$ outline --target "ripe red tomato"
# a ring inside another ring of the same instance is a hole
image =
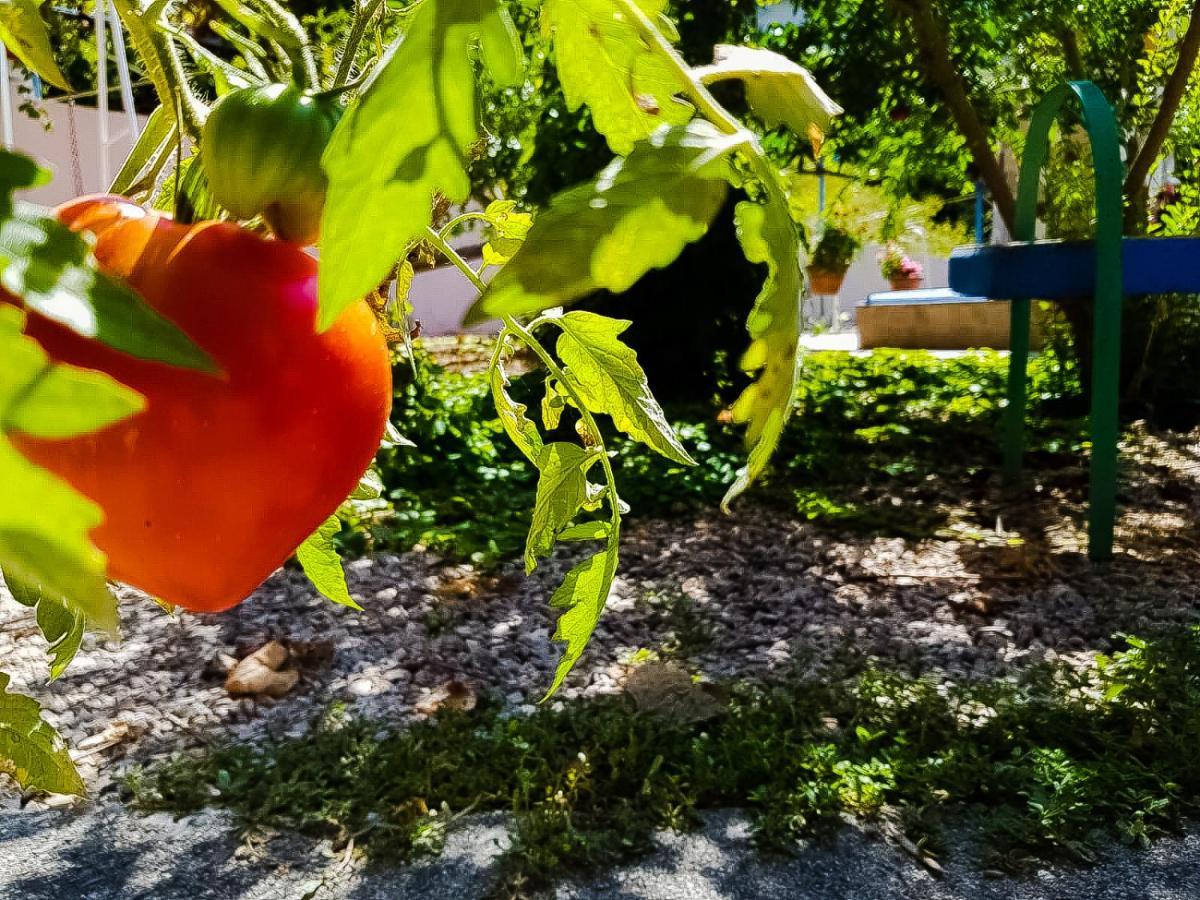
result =
[[[262,238],[230,223],[205,222],[189,227],[117,197],[90,197],[67,203],[57,214],[72,229],[96,235],[95,255],[106,272],[122,277],[163,315],[174,322],[216,361],[222,372],[213,375],[136,359],[31,313],[26,330],[56,360],[105,372],[147,397],[146,410],[95,434],[64,440],[19,439],[18,446],[30,459],[59,475],[103,508],[106,520],[92,533],[97,546],[108,555],[110,577],[132,584],[163,600],[196,611],[220,611],[241,602],[347,497],[371,462],[385,427],[391,404],[390,358],[380,326],[364,302],[348,308],[328,331],[316,334],[317,263],[294,244]]]

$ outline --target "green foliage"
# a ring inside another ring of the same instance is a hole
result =
[[[556,344],[557,355],[577,381],[580,396],[591,412],[610,415],[616,427],[631,438],[650,447],[669,459],[685,465],[696,464],[679,441],[650,390],[645,374],[637,361],[636,353],[618,338],[631,322],[611,319],[588,312],[576,311],[551,320],[562,332]]]
[[[35,0],[6,0],[0,7],[0,41],[19,58],[27,68],[55,86],[65,90],[71,90],[56,61],[46,24],[41,17],[39,5]]]
[[[527,573],[535,570],[538,559],[548,555],[558,536],[579,513],[588,499],[587,470],[597,462],[596,454],[571,443],[553,442],[544,446],[538,456],[539,479],[525,553],[525,565]]]
[[[54,793],[84,795],[85,787],[65,746],[56,731],[42,719],[38,703],[31,698],[7,691],[10,680],[8,674],[0,673],[0,774],[8,774],[22,787]]]
[[[342,309],[377,287],[431,222],[433,196],[439,192],[452,202],[466,201],[471,189],[465,170],[467,148],[478,139],[479,128],[474,69],[468,50],[479,39],[483,62],[496,84],[508,84],[518,77],[522,58],[510,18],[496,0],[426,0],[416,11],[403,36],[383,62],[365,93],[340,121],[322,161],[330,180],[322,224],[321,323],[326,328]],[[398,126],[397,111],[403,115],[403,124]]]
[[[296,559],[313,585],[324,597],[337,604],[361,611],[361,607],[349,594],[344,571],[334,543],[335,536],[341,531],[342,525],[337,515],[331,515],[295,552]]]
[[[46,471],[28,462],[10,442],[14,435],[57,438],[96,430],[134,413],[144,405],[141,397],[98,373],[51,363],[37,343],[21,334],[25,314],[11,306],[0,306],[0,356],[6,363],[0,371],[0,480],[6,487],[0,499],[0,565],[17,580],[84,614],[96,626],[110,630],[116,627],[116,605],[105,583],[105,558],[91,543],[88,532],[102,521],[100,509]]]
[[[650,269],[672,263],[684,245],[700,237],[723,202],[729,170],[728,156],[739,139],[724,135],[705,122],[696,122],[684,127],[665,129],[636,147],[630,156],[614,160],[592,183],[571,189],[552,200],[549,208],[536,217],[521,249],[494,279],[464,319],[468,324],[499,316],[534,313],[569,302],[601,288],[619,292],[627,289]]]
[[[568,110],[574,112],[586,103],[597,131],[606,137],[612,152],[628,156],[636,142],[648,139],[660,126],[685,124],[692,115],[692,105],[676,97],[685,91],[686,83],[672,64],[647,43],[633,20],[614,0],[545,0],[542,9],[543,26],[553,37],[556,68]],[[640,11],[671,31],[675,28],[665,16],[666,0],[637,0]]]
[[[746,443],[750,450],[747,464],[727,491],[723,501],[726,506],[762,473],[774,453],[792,408],[799,364],[800,306],[797,300],[803,293],[798,230],[791,219],[785,202],[752,203],[747,200],[736,207],[737,233],[749,261],[768,265],[768,276],[747,321],[752,343],[740,361],[741,369],[758,378],[739,396],[732,409],[733,421],[747,424]]]
[[[183,367],[212,370],[212,361],[169,321],[162,317],[126,286],[100,273],[95,267],[87,242],[40,208],[11,198],[12,190],[45,184],[50,176],[26,158],[6,152],[0,156],[0,188],[3,192],[0,216],[0,285],[35,311],[82,334],[139,357],[166,362]]]
[[[862,247],[862,241],[860,237],[833,220],[827,220],[822,227],[810,257],[810,267],[835,272],[845,271],[849,266]]]
[[[0,572],[6,585],[16,601],[36,610],[36,620],[40,631],[47,642],[50,659],[50,681],[56,680],[63,673],[80,648],[86,624],[86,618],[81,610],[49,596],[37,585],[25,583],[11,573]]]
[[[694,70],[705,84],[735,79],[743,83],[747,103],[751,112],[769,128],[784,125],[799,137],[822,137],[835,117],[843,111],[821,88],[807,70],[783,56],[766,49],[731,45],[719,45],[714,49],[715,63]]]
[[[957,505],[996,467],[1007,361],[1000,353],[978,353],[946,359],[915,351],[878,351],[862,357],[833,353],[810,353],[801,368],[795,413],[784,430],[777,458],[754,497],[838,528],[918,537],[946,525],[947,507]],[[448,373],[422,362],[416,381],[398,387],[396,417],[417,447],[383,452],[380,465],[394,509],[368,536],[380,547],[408,548],[416,544],[483,563],[519,555],[529,525],[525,516],[513,513],[533,506],[537,474],[525,457],[503,439],[503,421],[488,409],[489,377]],[[742,462],[741,442],[732,424],[715,422],[711,406],[668,405],[663,413],[695,466],[683,465],[617,433],[608,439],[630,516],[669,517],[718,503]],[[1072,367],[1051,354],[1031,360],[1030,464],[1038,469],[1073,465],[1083,448],[1084,432],[1081,421],[1051,419],[1039,407],[1073,397],[1079,388]],[[545,374],[538,371],[515,379],[506,391],[517,406],[535,405],[545,392]],[[568,407],[555,434],[570,433],[576,413]]]
[[[504,856],[504,874],[528,887],[634,856],[649,848],[654,829],[688,829],[702,810],[733,807],[750,810],[760,846],[781,851],[836,829],[846,814],[868,819],[887,808],[897,811],[910,840],[936,855],[943,820],[966,813],[983,829],[977,865],[1015,869],[1035,858],[1091,859],[1104,842],[1116,838],[1142,845],[1183,821],[1200,801],[1194,754],[1200,724],[1200,632],[1195,627],[1150,641],[1127,637],[1124,649],[1083,673],[1061,665],[1034,668],[1016,680],[950,685],[850,664],[840,677],[730,686],[722,715],[695,725],[632,707],[623,696],[584,701],[515,718],[485,700],[471,713],[451,713],[383,735],[376,724],[328,717],[308,737],[255,747],[238,745],[179,759],[131,779],[136,803],[182,815],[213,803],[232,809],[245,827],[291,827],[344,844],[351,836],[376,859],[407,859],[428,851],[429,809],[444,819],[468,808],[508,810],[515,814],[514,841]]]

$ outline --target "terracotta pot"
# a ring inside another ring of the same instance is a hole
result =
[[[921,277],[915,277],[899,276],[890,279],[890,286],[892,291],[899,291],[914,290],[921,287],[923,280]]]
[[[813,267],[809,267],[808,272],[811,293],[820,296],[833,296],[838,294],[845,279],[846,269],[839,271]]]

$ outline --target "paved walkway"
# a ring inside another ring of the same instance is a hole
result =
[[[110,802],[79,813],[57,811],[17,812],[9,801],[0,812],[0,899],[15,900],[411,900],[473,900],[484,897],[495,876],[495,861],[507,837],[502,816],[483,816],[452,833],[442,857],[403,868],[367,869],[301,837],[282,835],[264,844],[242,842],[224,814],[208,811],[176,822],[166,815],[139,817]],[[702,831],[688,835],[663,834],[656,852],[640,862],[585,881],[560,885],[551,895],[557,900],[1193,900],[1200,895],[1200,829],[1157,842],[1148,852],[1116,846],[1102,865],[1092,868],[1049,867],[1023,879],[989,878],[971,864],[969,847],[949,854],[945,876],[939,878],[885,844],[850,828],[829,846],[808,848],[788,858],[766,858],[750,849],[745,821],[734,813],[711,815]]]

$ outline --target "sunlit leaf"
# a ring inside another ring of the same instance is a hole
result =
[[[693,113],[691,105],[675,96],[687,87],[682,77],[662,55],[653,51],[613,0],[545,0],[542,10],[544,28],[553,35],[556,67],[568,108],[574,110],[585,104],[589,107],[596,130],[605,136],[611,149],[620,156],[629,153],[635,142],[646,138],[662,125],[677,125],[686,122]],[[639,0],[639,6],[653,20],[665,11],[666,0]]]
[[[1,0],[0,5],[0,37],[7,49],[16,55],[27,68],[54,86],[66,91],[72,90],[56,60],[46,25],[40,14],[40,4],[35,0]]]
[[[620,430],[672,460],[688,465],[695,464],[675,434],[663,411],[651,393],[645,374],[638,362],[636,352],[618,338],[633,323],[582,311],[574,311],[554,320],[563,331],[558,340],[556,350],[583,401],[591,412],[609,414]]]
[[[533,313],[569,302],[602,288],[615,292],[625,291],[650,269],[670,265],[686,244],[702,236],[724,200],[729,172],[728,156],[740,137],[723,135],[705,122],[695,122],[683,127],[661,130],[627,157],[614,160],[594,182],[568,190],[553,199],[548,209],[537,216],[520,250],[490,283],[487,292],[472,306],[465,319],[467,325],[503,316]]]
[[[22,788],[82,796],[85,792],[85,787],[60,736],[41,716],[41,708],[33,698],[7,691],[11,679],[7,674],[0,673],[0,771],[13,777]]]
[[[506,433],[515,446],[532,462],[536,465],[541,457],[543,446],[543,441],[535,423],[528,418],[526,406],[513,400],[507,390],[509,383],[507,376],[502,366],[498,364],[490,372],[489,377],[494,403],[499,419]]]
[[[768,276],[746,323],[752,342],[741,360],[742,369],[757,377],[734,403],[732,414],[735,421],[747,425],[746,441],[749,448],[749,460],[725,496],[722,505],[727,506],[759,476],[772,456],[791,411],[798,373],[802,286],[799,236],[785,204],[779,203],[761,205],[747,201],[738,204],[736,211],[737,232],[748,260],[769,265]]]
[[[174,149],[177,138],[175,110],[161,104],[151,113],[136,143],[109,187],[111,194],[130,195],[148,191]]]
[[[350,596],[341,559],[334,545],[334,536],[342,529],[338,516],[332,515],[296,550],[295,555],[305,574],[318,592],[334,603],[358,610],[363,608]]]
[[[547,697],[556,692],[580,658],[605,608],[617,566],[619,529],[612,527],[605,549],[572,568],[551,599],[551,606],[565,610],[560,617],[552,639],[566,643],[563,655],[558,664],[552,684],[547,693]]]
[[[26,606],[34,609],[38,626],[49,646],[50,664],[50,680],[54,680],[61,676],[80,648],[85,630],[86,621],[82,613],[46,594],[39,585],[22,581],[10,572],[0,572],[14,599]]]
[[[0,204],[0,285],[33,310],[82,334],[137,357],[170,363],[175,366],[212,370],[212,361],[180,329],[159,314],[128,287],[98,271],[86,240],[33,204],[11,200],[6,192]],[[45,182],[44,174],[28,158],[0,150],[0,187],[7,191]]]
[[[785,125],[796,135],[806,137],[813,125],[822,133],[828,130],[831,119],[843,110],[823,91],[809,72],[788,58],[767,49],[730,45],[717,45],[714,50],[715,63],[692,70],[705,83],[730,79],[743,81],[747,103],[755,114],[769,127]]]
[[[141,396],[95,372],[52,363],[36,342],[20,333],[25,315],[16,308],[0,305],[0,424],[0,485],[0,564],[19,581],[38,586],[47,595],[81,613],[97,628],[116,630],[116,604],[105,582],[105,557],[90,543],[89,532],[103,520],[100,509],[54,476],[26,460],[8,440],[16,432],[43,437],[65,437],[102,428],[143,408]]]
[[[559,534],[579,512],[588,498],[586,474],[588,469],[596,460],[596,455],[574,444],[563,442],[556,442],[544,446],[536,462],[540,472],[532,518],[525,549],[525,561],[527,573],[533,571],[539,558],[548,555]]]
[[[344,308],[380,285],[406,247],[431,223],[431,205],[436,192],[454,202],[464,201],[470,192],[466,151],[479,136],[479,109],[471,46],[478,40],[481,57],[492,81],[498,85],[513,84],[520,72],[522,57],[514,26],[498,0],[422,0],[400,41],[380,64],[369,86],[338,124],[322,161],[330,182],[321,231],[320,325],[327,328]]]

